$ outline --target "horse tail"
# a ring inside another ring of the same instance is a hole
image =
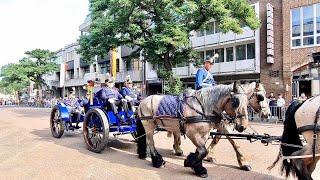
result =
[[[280,152],[281,151],[283,156],[289,156],[296,151],[300,150],[300,148],[298,147],[287,146],[284,144],[289,144],[301,146],[302,145],[297,128],[296,122],[295,119],[295,114],[298,109],[302,104],[300,101],[295,101],[291,103],[286,112],[285,117],[284,125],[284,129],[281,141],[283,143],[280,148]],[[284,172],[286,177],[288,177],[291,172],[294,176],[296,174],[295,171],[296,173],[295,167],[291,160],[285,159],[282,162],[281,171],[283,175]],[[279,152],[279,156],[281,155]],[[279,162],[280,156],[278,160]],[[276,160],[275,163],[277,162]]]
[[[137,141],[137,149],[138,157],[141,159],[145,159],[147,155],[147,148],[146,137],[146,133],[141,120],[138,116],[136,122],[136,133],[138,138]],[[140,112],[140,116],[142,116],[141,112],[141,108],[139,104],[138,111],[138,115]]]

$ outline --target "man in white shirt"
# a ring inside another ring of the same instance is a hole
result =
[[[284,119],[283,118],[284,109],[285,105],[285,101],[281,94],[278,94],[277,105],[277,113],[280,120]]]

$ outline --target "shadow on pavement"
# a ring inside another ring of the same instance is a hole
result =
[[[84,155],[89,156],[106,161],[115,165],[121,165],[138,168],[142,171],[139,172],[148,171],[153,171],[157,173],[161,179],[167,178],[172,179],[174,173],[174,179],[187,179],[196,178],[193,172],[190,168],[184,168],[183,166],[176,164],[167,162],[165,168],[156,169],[152,167],[150,160],[141,160],[137,158],[136,151],[136,143],[124,138],[116,138],[111,137],[107,148],[103,152],[99,153],[94,153],[87,150],[85,143],[83,139],[82,133],[65,133],[60,139],[56,139],[51,136],[50,129],[44,129],[40,130],[33,130],[31,133],[39,137],[39,141],[52,142],[57,145],[65,147],[76,150]],[[218,166],[211,167],[207,167],[210,180],[211,179],[280,179],[270,175],[261,174],[256,172],[246,172],[241,170],[240,171],[238,167],[221,164],[216,165]],[[175,159],[184,160],[185,156],[180,157],[174,156],[172,150],[158,148],[159,152],[166,158],[171,158]]]

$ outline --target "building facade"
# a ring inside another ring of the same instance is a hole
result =
[[[199,55],[195,62],[191,63],[187,62],[179,64],[173,69],[173,73],[179,76],[184,83],[184,86],[194,88],[195,80],[195,75],[199,67],[198,66],[206,56],[213,56],[216,52],[220,55],[216,61],[211,71],[218,83],[230,83],[236,80],[245,81],[261,81],[265,86],[267,93],[273,92],[283,94],[288,101],[304,92],[307,96],[319,94],[320,85],[319,76],[319,64],[313,61],[312,54],[320,51],[320,0],[249,0],[261,22],[260,28],[254,31],[243,25],[243,34],[237,34],[230,32],[226,33],[222,33],[217,22],[213,20],[209,22],[204,30],[193,32],[193,36],[190,39],[191,46]],[[63,90],[61,94],[68,94],[68,91],[74,91],[79,95],[83,94],[83,86],[87,80],[97,78],[104,80],[107,72],[110,72],[111,56],[111,52],[103,57],[96,57],[92,64],[86,64],[75,51],[79,45],[75,43],[70,45],[59,51],[62,63],[67,64],[66,75],[64,77],[62,71],[55,76],[57,81],[57,76],[60,75],[60,84],[59,88]],[[128,57],[133,50],[127,47],[117,47],[117,68],[116,81],[117,87],[121,87],[127,75],[130,75],[135,84],[146,94],[151,94],[162,93],[164,84],[157,76],[157,66],[149,63],[142,57],[131,60]],[[88,33],[91,21],[88,15],[83,24],[78,27],[82,35]],[[66,77],[65,81],[61,78]]]

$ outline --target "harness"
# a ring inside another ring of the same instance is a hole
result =
[[[316,113],[315,120],[314,119],[314,124],[312,125],[308,125],[297,128],[298,132],[298,133],[302,134],[300,133],[307,131],[311,131],[309,130],[313,131],[313,140],[312,151],[313,155],[312,153],[313,160],[315,160],[316,152],[316,147],[317,133],[320,132],[320,125],[318,125],[319,118],[320,116],[320,107],[319,107]]]
[[[180,107],[184,104],[197,113],[200,116],[191,116],[185,117],[181,111],[179,110],[182,108],[179,108],[178,115],[180,130],[181,134],[185,136],[185,130],[184,125],[190,123],[197,123],[201,122],[212,123],[220,123],[222,119],[225,119],[232,123],[233,121],[234,123],[235,119],[244,117],[246,115],[240,114],[239,114],[233,117],[228,115],[224,113],[217,113],[217,112],[213,110],[212,115],[206,115],[204,112],[204,108],[201,102],[197,97],[198,96],[191,95],[193,96],[185,96],[185,94],[182,94],[179,98],[179,107]],[[170,116],[146,116],[145,117],[140,107],[140,114],[143,116],[139,118],[142,120],[159,119],[160,119],[163,126],[164,126],[164,124],[162,120],[164,118],[170,118]],[[185,100],[190,98],[194,98],[199,104],[201,108],[201,111],[198,110],[191,105]],[[151,99],[152,114],[154,114],[153,107],[153,96]],[[228,103],[231,99],[230,97],[226,103]]]

